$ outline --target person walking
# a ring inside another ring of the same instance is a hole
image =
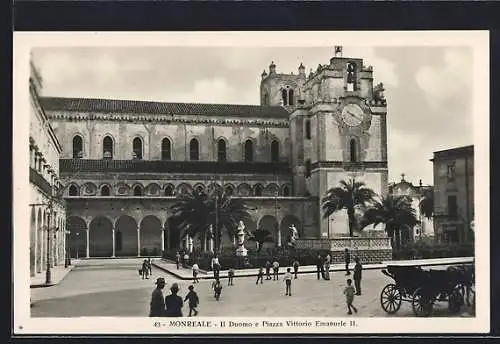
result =
[[[195,262],[192,267],[193,281],[193,283],[199,283],[199,279],[197,278],[199,271],[199,267],[197,263]]]
[[[279,276],[278,278],[279,272],[279,263],[276,258],[273,263],[273,280],[279,280]]]
[[[179,287],[177,283],[173,283],[170,289],[171,293],[171,294],[165,297],[166,315],[168,317],[182,317],[183,315],[182,313],[183,301],[181,297],[177,295],[179,291]]]
[[[182,267],[186,268],[188,267],[189,261],[190,256],[189,255],[187,251],[186,251],[184,255],[184,259],[183,262],[184,266]]]
[[[317,274],[317,279],[320,280],[320,274],[323,279],[324,277],[324,270],[323,266],[324,262],[320,254],[319,253],[316,260]]]
[[[291,291],[292,277],[291,268],[287,268],[286,272],[284,276],[285,286],[286,284],[286,291],[285,295],[292,296]]]
[[[147,260],[145,259],[142,264],[142,279],[148,279],[148,275],[149,269]]]
[[[234,285],[233,280],[235,273],[235,271],[231,266],[228,272],[228,286],[232,286]]]
[[[267,260],[265,264],[266,272],[266,280],[271,280],[270,271],[271,268],[271,264],[269,260],[268,261]]]
[[[294,271],[294,279],[297,279],[298,277],[298,273],[299,267],[300,265],[298,260],[296,258],[292,264]]]
[[[219,301],[222,289],[222,285],[219,279],[217,279],[213,282],[212,287],[214,291],[214,297],[215,297],[217,301]]]
[[[353,301],[355,293],[355,289],[352,285],[352,281],[351,279],[347,279],[347,285],[344,290],[344,294],[346,297],[346,301],[348,309],[348,315],[352,314],[351,308],[356,314],[357,312],[357,308],[353,305]]]
[[[215,279],[219,279],[220,273],[220,265],[219,260],[217,254],[215,254],[211,261],[211,266],[214,273],[214,277]]]
[[[362,266],[360,262],[358,257],[356,257],[355,260],[355,264],[353,277],[356,291],[356,295],[361,295],[361,286],[362,270]]]
[[[256,284],[258,284],[260,279],[260,283],[263,284],[263,273],[264,275],[263,269],[261,266],[258,271],[257,279]]]
[[[196,309],[199,304],[199,298],[197,294],[194,290],[194,285],[193,287],[192,285],[188,287],[189,291],[184,300],[184,302],[188,301],[189,311],[188,317],[192,317],[192,312],[194,312],[194,316],[197,316],[198,312],[198,310]]]
[[[345,248],[344,256],[345,264],[346,275],[350,275],[349,265],[350,263],[350,253],[348,249],[349,248]]]
[[[153,290],[150,303],[150,310],[149,317],[164,317],[166,314],[165,306],[165,302],[162,289],[163,290],[165,286],[165,282],[164,278],[157,278],[156,284],[156,288]]]
[[[328,253],[325,259],[324,268],[324,272],[325,280],[330,280],[330,273],[331,257]]]
[[[179,252],[180,251],[177,251],[176,256],[176,266],[177,270],[179,270],[181,258],[181,256]]]
[[[152,262],[150,257],[148,257],[148,265],[149,275],[152,276]]]

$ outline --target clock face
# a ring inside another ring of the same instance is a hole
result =
[[[362,109],[359,105],[355,104],[347,104],[342,110],[341,116],[343,121],[349,126],[355,126],[360,125],[364,118],[364,113]]]

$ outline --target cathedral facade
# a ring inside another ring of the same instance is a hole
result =
[[[342,57],[337,51],[336,56],[307,75],[302,64],[298,67],[298,73],[280,74],[273,62],[262,74],[260,89],[260,105],[173,103],[101,99],[44,97],[41,102],[62,147],[59,171],[64,184],[67,216],[66,226],[70,233],[68,249],[72,255],[90,257],[152,255],[184,245],[182,234],[169,222],[170,210],[180,192],[218,187],[234,197],[242,198],[251,209],[251,220],[245,224],[247,230],[266,229],[272,233],[275,246],[284,245],[290,224],[295,224],[301,238],[344,237],[348,234],[347,216],[340,212],[327,219],[322,218],[321,199],[328,189],[349,178],[363,181],[378,194],[386,194],[388,185],[386,105],[382,84],[373,86],[373,67],[365,66],[362,59]],[[194,237],[194,244],[203,247],[207,244]],[[230,238],[226,238],[222,245],[232,245]]]

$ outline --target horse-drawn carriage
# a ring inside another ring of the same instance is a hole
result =
[[[470,296],[473,292],[474,278],[474,265],[451,266],[444,270],[425,270],[418,266],[405,266],[389,265],[386,270],[382,270],[382,273],[392,278],[395,282],[385,286],[381,293],[380,298],[381,307],[389,314],[394,314],[401,308],[402,301],[411,302],[413,311],[416,316],[425,317],[429,316],[432,311],[434,303],[441,301],[448,302],[448,309],[450,313],[455,314],[459,312],[464,304],[471,305],[471,301]]]

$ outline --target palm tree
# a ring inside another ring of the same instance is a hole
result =
[[[206,191],[197,190],[178,196],[178,200],[171,208],[173,213],[172,220],[177,223],[180,230],[186,235],[193,237],[199,234],[205,235],[209,233],[208,230],[212,224],[216,252],[221,250],[220,244],[223,230],[224,228],[232,239],[236,231],[237,223],[241,220],[247,220],[250,216],[247,207],[242,200],[232,198],[224,193],[218,188],[216,188],[209,193],[204,192]]]
[[[368,204],[370,204],[376,195],[374,191],[366,187],[364,182],[357,181],[353,178],[346,182],[343,180],[339,182],[340,186],[332,188],[327,191],[325,196],[322,200],[323,218],[327,218],[332,214],[346,208],[349,222],[349,235],[352,237],[357,226],[355,211],[358,207],[364,207]]]
[[[267,242],[272,242],[274,241],[269,230],[268,230],[260,228],[250,233],[249,241],[254,241],[256,242],[258,246],[257,248],[257,252],[260,252],[264,243]]]
[[[421,214],[428,219],[432,219],[434,212],[434,195],[433,190],[427,190],[426,189],[419,203],[419,209]]]
[[[389,194],[380,200],[375,200],[366,210],[361,221],[362,226],[373,224],[375,227],[380,224],[385,224],[385,231],[390,238],[394,248],[394,242],[396,250],[399,250],[401,230],[413,228],[418,222],[415,209],[412,206],[412,201],[410,197],[405,195],[397,196]]]

